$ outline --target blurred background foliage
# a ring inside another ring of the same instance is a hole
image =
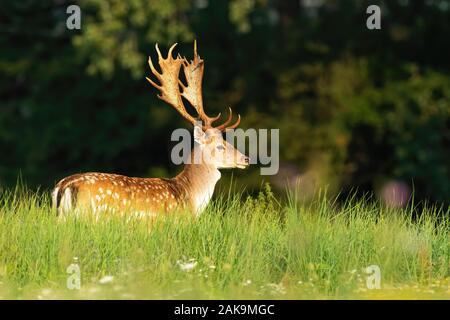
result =
[[[266,180],[282,190],[286,184],[300,184],[299,192],[306,195],[319,186],[327,185],[332,192],[347,192],[353,188],[378,192],[387,181],[401,181],[414,190],[416,198],[448,202],[450,191],[450,58],[450,2],[439,0],[417,1],[302,0],[298,1],[272,0],[128,0],[84,0],[73,2],[62,0],[0,1],[0,185],[13,185],[20,173],[28,185],[49,187],[65,175],[85,171],[102,171],[141,176],[173,175],[181,169],[170,164],[170,134],[177,126],[189,127],[175,111],[156,98],[156,91],[144,80],[149,71],[146,63],[148,55],[155,57],[154,43],[165,49],[174,42],[179,42],[178,52],[191,58],[193,40],[198,39],[200,55],[205,59],[204,98],[207,110],[212,114],[231,106],[243,116],[242,128],[280,128],[280,174],[262,177],[256,164],[251,170],[227,172],[221,186],[225,186],[231,174],[250,191]],[[382,14],[382,30],[368,30],[366,9],[369,4],[379,4]],[[68,30],[66,8],[74,3],[80,6],[82,13],[81,30]]]

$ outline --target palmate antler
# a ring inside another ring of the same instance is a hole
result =
[[[167,58],[163,58],[157,44],[155,47],[158,54],[158,62],[161,69],[161,74],[156,70],[150,57],[148,61],[151,70],[160,83],[159,85],[147,77],[146,79],[156,88],[160,91],[158,97],[175,108],[182,116],[194,125],[196,121],[201,120],[203,130],[214,128],[222,131],[236,128],[240,122],[240,117],[238,114],[238,119],[233,125],[229,125],[232,119],[232,110],[229,108],[230,113],[228,118],[222,125],[215,127],[211,125],[221,117],[220,113],[215,117],[211,117],[207,116],[203,108],[202,91],[202,83],[204,68],[204,62],[197,53],[197,45],[195,40],[194,45],[194,59],[188,62],[186,58],[179,55],[174,59],[172,55],[173,50],[177,44],[176,43],[170,47]],[[198,119],[189,114],[184,106],[182,96],[194,107],[198,115]],[[182,65],[187,84],[185,85],[179,78],[179,73]]]

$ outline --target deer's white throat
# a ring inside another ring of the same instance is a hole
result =
[[[220,171],[216,169],[213,175],[206,177],[204,183],[198,191],[193,194],[193,200],[192,198],[193,205],[195,209],[196,214],[199,215],[205,208],[207,206],[213,195],[216,183],[220,179],[221,175]]]
[[[186,164],[183,171],[177,178],[180,182],[184,184],[185,191],[191,205],[196,214],[200,214],[210,201],[213,194],[216,184],[221,177],[221,173],[215,166],[204,164]]]

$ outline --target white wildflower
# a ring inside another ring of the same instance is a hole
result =
[[[103,277],[99,280],[100,285],[101,284],[106,284],[111,283],[114,279],[114,277],[110,275],[108,275]]]
[[[179,260],[178,259],[177,263],[182,271],[186,271],[187,272],[193,270],[197,265],[197,261],[194,260],[196,259],[190,259],[190,260],[186,262],[183,262]]]

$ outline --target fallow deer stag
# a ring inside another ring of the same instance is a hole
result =
[[[107,173],[90,173],[76,174],[65,178],[58,183],[52,193],[53,206],[58,214],[63,214],[81,209],[91,209],[96,213],[103,211],[133,212],[140,215],[151,216],[181,208],[186,209],[196,214],[200,213],[208,203],[212,196],[215,186],[221,175],[219,168],[246,168],[249,164],[249,158],[242,154],[224,139],[222,135],[225,130],[236,128],[240,122],[240,115],[234,124],[230,125],[232,118],[231,107],[229,118],[222,124],[213,128],[213,123],[219,119],[220,115],[213,117],[207,116],[203,108],[202,89],[202,81],[204,69],[204,62],[197,53],[196,41],[194,43],[194,58],[189,62],[179,55],[174,59],[172,53],[176,44],[169,49],[167,58],[163,58],[157,44],[156,49],[161,72],[157,71],[149,57],[148,63],[151,71],[159,82],[159,84],[148,78],[149,83],[160,91],[159,98],[173,107],[186,119],[194,125],[194,137],[195,145],[191,152],[190,161],[185,165],[183,171],[175,177],[170,179],[160,178],[139,178]],[[189,102],[195,109],[199,116],[195,117],[187,112],[183,101]],[[183,69],[186,83],[182,82],[179,77],[180,69]],[[194,156],[202,161],[194,161]]]

